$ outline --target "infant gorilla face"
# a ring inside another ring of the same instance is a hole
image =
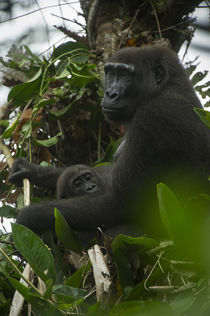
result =
[[[58,199],[70,198],[83,195],[92,193],[99,192],[101,185],[100,180],[98,176],[94,171],[95,170],[85,165],[75,165],[73,166],[68,168],[62,173],[58,179],[57,184],[57,195]]]

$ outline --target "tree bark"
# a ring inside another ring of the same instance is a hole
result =
[[[84,13],[87,25],[87,34],[90,48],[96,50],[100,56],[102,64],[106,60],[118,49],[125,46],[139,46],[156,43],[161,44],[168,43],[177,53],[185,40],[190,41],[193,35],[194,30],[192,26],[192,19],[190,15],[202,0],[188,0],[184,1],[174,0],[122,0],[117,1],[109,0],[80,0],[81,7]]]

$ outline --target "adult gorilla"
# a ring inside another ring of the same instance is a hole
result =
[[[98,226],[106,228],[113,227],[120,223],[126,223],[132,218],[133,214],[137,215],[142,228],[147,232],[156,228],[158,216],[157,205],[149,203],[155,198],[156,184],[160,182],[164,182],[177,192],[185,195],[200,191],[199,183],[205,185],[209,171],[210,143],[209,132],[194,112],[193,107],[202,107],[182,66],[173,52],[167,48],[159,47],[149,47],[147,48],[128,48],[118,51],[105,66],[105,90],[102,108],[107,120],[125,124],[125,139],[118,158],[114,163],[110,175],[112,183],[111,189],[103,193],[86,195],[78,197],[31,205],[21,210],[17,218],[17,222],[26,226],[38,233],[49,229],[54,230],[54,207],[58,208],[72,228],[79,231],[95,231]],[[19,184],[26,177],[35,184],[49,186],[55,186],[62,169],[40,167],[21,159],[16,161],[10,176],[10,182]],[[130,211],[136,207],[134,202],[137,197],[138,203],[137,207],[138,213]],[[155,224],[150,228],[153,218]]]

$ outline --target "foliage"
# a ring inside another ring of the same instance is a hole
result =
[[[48,246],[42,240],[26,227],[16,224],[12,225],[13,241],[2,230],[0,241],[0,315],[8,315],[15,288],[22,294],[26,301],[21,315],[27,315],[27,301],[31,304],[33,312],[39,315],[90,315],[131,316],[138,315],[151,316],[155,315],[198,316],[210,315],[210,265],[209,246],[210,240],[208,211],[210,204],[210,196],[203,195],[189,199],[182,204],[165,184],[160,183],[156,186],[161,220],[168,234],[168,239],[162,241],[144,236],[134,237],[119,235],[111,241],[104,237],[104,250],[109,258],[109,267],[112,274],[113,286],[113,294],[105,308],[96,301],[91,265],[84,251],[59,211],[55,209],[55,229],[59,242],[55,244],[53,236],[46,235],[42,237]],[[78,156],[73,154],[89,140],[89,147],[84,148],[87,158],[84,162],[94,165],[112,161],[114,153],[120,141],[115,139],[122,133],[110,129],[103,120],[98,106],[101,96],[100,82],[95,63],[95,56],[81,43],[69,42],[56,47],[48,59],[35,56],[27,47],[21,48],[13,47],[8,55],[8,60],[0,60],[5,68],[5,82],[12,87],[8,96],[11,115],[0,120],[2,132],[1,140],[5,140],[11,152],[17,156],[33,157],[33,161],[61,165],[79,163]],[[15,218],[19,209],[23,207],[23,195],[21,189],[15,189],[6,182],[8,170],[6,164],[0,161],[0,194],[4,204],[0,209],[0,217]],[[26,262],[19,259],[20,255],[28,262],[35,272],[37,277],[26,285],[19,282]],[[202,97],[209,96],[209,83],[201,84],[200,80],[206,75],[196,73],[191,77],[196,89]],[[200,109],[194,110],[210,128],[208,112]],[[36,201],[46,197],[46,193],[52,197],[53,193],[36,191],[32,193],[37,196]],[[7,79],[7,68],[17,71],[15,78]],[[41,281],[44,285],[43,290],[39,290],[34,286]],[[192,73],[197,68],[191,65],[187,70]],[[72,255],[76,260],[76,265],[72,266],[72,259]],[[73,148],[67,149],[70,143]],[[91,157],[86,153],[91,152]]]

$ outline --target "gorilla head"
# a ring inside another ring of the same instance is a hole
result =
[[[58,179],[57,184],[57,195],[58,199],[70,198],[87,194],[99,192],[102,188],[101,180],[93,168],[91,168],[85,165],[73,165],[73,166],[66,168],[62,173]]]

